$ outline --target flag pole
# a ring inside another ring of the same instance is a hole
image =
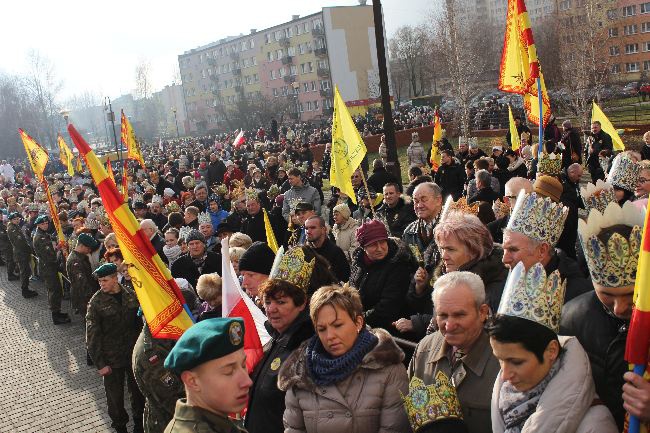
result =
[[[537,85],[539,113],[539,132],[538,141],[539,139],[538,148],[538,161],[541,156],[543,152],[543,101],[542,96],[541,77],[537,77],[536,82],[537,80]]]
[[[628,433],[640,433],[640,422],[639,418],[631,414],[629,416]],[[645,372],[645,365],[639,364],[634,364],[632,372],[642,377],[643,377]]]
[[[371,198],[369,190],[363,170],[359,167],[359,171],[361,175],[365,190],[366,190],[367,197],[370,205],[372,218],[374,219],[376,215],[375,216],[375,212],[372,198]]]

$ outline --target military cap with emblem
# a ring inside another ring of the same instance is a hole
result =
[[[77,241],[83,245],[93,249],[100,245],[96,239],[95,239],[90,235],[86,233],[81,233],[78,237]]]
[[[165,360],[163,367],[179,375],[184,371],[190,370],[206,362],[226,356],[242,348],[244,340],[244,321],[240,318],[215,318],[200,321],[185,331]]]
[[[21,218],[21,214],[17,212],[13,212],[9,214],[8,219],[11,220],[15,219],[16,218]]]
[[[38,225],[42,223],[49,222],[49,220],[47,216],[45,215],[40,215],[35,219],[34,224],[37,225]]]
[[[105,263],[97,268],[93,273],[97,278],[100,278],[109,276],[117,273],[117,266],[113,263]]]

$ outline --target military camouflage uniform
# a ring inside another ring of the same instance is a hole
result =
[[[126,425],[129,418],[124,406],[124,381],[126,380],[130,396],[132,412],[134,417],[135,432],[142,432],[144,399],[134,379],[131,363],[131,355],[143,323],[137,314],[139,305],[135,294],[127,289],[120,285],[121,291],[117,294],[109,294],[99,290],[93,295],[88,304],[86,319],[86,344],[88,352],[98,370],[102,369],[107,366],[111,367],[112,373],[103,377],[109,416],[112,422],[112,427],[118,431],[126,431]]]
[[[0,252],[5,262],[7,269],[7,274],[10,279],[16,278],[15,274],[15,270],[16,266],[13,256],[13,249],[8,237],[6,223],[0,220]]]
[[[59,313],[61,308],[62,290],[61,283],[58,276],[58,264],[57,255],[53,245],[52,240],[49,234],[37,227],[33,239],[33,243],[34,251],[39,260],[39,273],[40,277],[44,282],[48,292],[48,299],[50,311]]]
[[[70,292],[73,308],[85,316],[85,314],[88,302],[93,295],[99,288],[99,284],[92,274],[92,270],[88,255],[73,250],[67,258],[66,267],[67,276],[70,281]]]
[[[185,398],[177,401],[173,420],[168,425],[163,433],[191,433],[195,432],[210,433],[246,433],[246,430],[237,426],[234,422],[227,418],[199,407],[188,405]]]
[[[132,362],[135,379],[142,393],[146,399],[144,411],[144,433],[163,433],[165,428],[173,417],[176,401],[185,396],[183,383],[175,374],[164,368],[164,361],[174,344],[173,340],[153,338],[147,325],[145,324],[133,350]]]
[[[21,288],[24,292],[28,290],[29,282],[29,278],[31,274],[30,268],[31,256],[31,248],[24,233],[21,229],[20,226],[9,222],[7,228],[7,234],[13,249],[13,255],[14,259],[18,265],[20,274]]]

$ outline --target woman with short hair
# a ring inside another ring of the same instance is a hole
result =
[[[214,273],[199,275],[196,287],[196,291],[199,297],[203,301],[198,312],[198,317],[197,321],[213,318],[221,317],[222,291],[222,279],[218,274]]]

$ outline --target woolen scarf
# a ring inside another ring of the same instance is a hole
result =
[[[352,348],[346,353],[338,357],[334,358],[326,351],[317,335],[312,337],[306,349],[306,355],[307,371],[310,377],[317,386],[326,386],[338,383],[351,375],[361,363],[363,359],[378,343],[378,337],[364,327],[359,334]]]
[[[519,392],[508,381],[504,381],[501,387],[498,405],[501,415],[506,427],[503,433],[520,433],[527,419],[536,411],[538,403],[549,382],[553,379],[560,367],[560,360],[558,359],[551,368],[549,372],[539,384],[527,391]]]

